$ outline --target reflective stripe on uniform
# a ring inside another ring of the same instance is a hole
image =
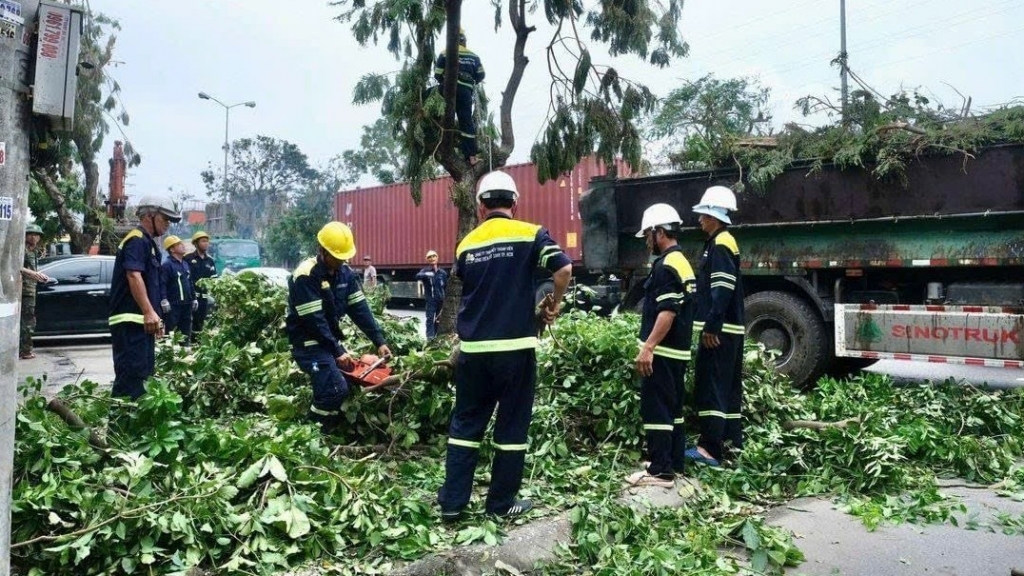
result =
[[[303,342],[303,346],[308,347],[317,345],[319,343],[315,340],[307,340]]]
[[[654,346],[653,355],[679,360],[690,360],[692,354],[690,350],[681,350],[663,346]],[[638,340],[638,343],[641,348],[644,346],[644,342]]]
[[[727,419],[741,419],[741,414],[735,413],[730,413],[725,415],[726,420]]]
[[[524,337],[522,338],[497,340],[475,341],[477,342],[463,341],[460,345],[460,353],[476,353],[501,352],[537,348],[538,341],[536,337]]]
[[[467,440],[463,440],[454,438],[448,438],[448,444],[472,449],[479,449],[481,443]]]
[[[717,287],[724,288],[730,290],[735,290],[735,284],[724,281],[715,281],[710,284],[711,289]]]
[[[708,410],[704,411],[697,412],[699,417],[716,417],[725,419],[727,415],[723,412],[714,410]]]
[[[722,332],[728,334],[741,335],[745,335],[745,328],[743,325],[724,323],[722,328]]]
[[[693,324],[693,329],[698,331],[702,330],[705,324],[705,322],[701,321],[695,321]]]
[[[183,286],[181,280],[181,274],[179,273],[177,277],[177,279],[179,290],[179,301],[183,302],[184,300],[185,302]]]
[[[682,425],[685,423],[685,419],[681,417],[679,418],[674,419],[674,425]]]
[[[660,302],[669,298],[682,299],[685,295],[681,293],[666,293],[656,298],[656,302]]]
[[[529,448],[527,444],[499,444],[495,443],[494,446],[495,449],[503,451],[525,451]]]
[[[730,280],[734,283],[737,279],[735,275],[729,274],[725,272],[714,272],[710,274],[710,278],[722,278],[726,280]]]
[[[295,306],[295,310],[299,316],[308,315],[322,310],[323,306],[322,300],[319,299],[305,304]]]
[[[657,431],[673,431],[674,426],[670,424],[644,424],[643,427],[644,430]]]
[[[562,252],[560,246],[556,245],[545,246],[545,247],[541,249],[539,263],[540,267],[545,268],[547,267],[548,260],[552,257]]]
[[[113,325],[127,322],[140,324],[144,324],[144,317],[142,314],[128,313],[124,313],[118,314],[109,317],[108,321],[108,325]]]
[[[311,405],[310,408],[310,412],[318,415],[327,416],[339,415],[341,411],[335,411],[323,410]]]
[[[361,291],[357,291],[349,296],[347,302],[350,305],[366,300],[365,294]]]

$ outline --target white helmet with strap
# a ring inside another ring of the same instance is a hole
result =
[[[736,197],[733,191],[727,187],[723,186],[712,186],[706,190],[698,204],[692,208],[693,213],[702,214],[711,216],[726,224],[731,224],[731,220],[727,213],[731,211],[737,211]]]
[[[491,199],[506,198],[511,199],[514,203],[518,201],[519,194],[514,179],[506,173],[501,171],[493,171],[483,176],[479,183],[476,198],[478,203],[484,199]]]
[[[682,221],[676,209],[669,205],[664,203],[657,203],[647,208],[642,217],[641,227],[635,237],[642,238],[647,231],[659,227],[664,227],[669,228],[678,227]]]
[[[177,223],[182,219],[181,215],[175,208],[172,202],[166,199],[148,196],[142,199],[138,204],[136,208],[136,215],[140,217],[147,214],[163,214],[171,223]]]

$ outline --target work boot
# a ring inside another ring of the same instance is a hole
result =
[[[461,520],[465,517],[464,511],[461,510],[457,511],[441,511],[441,518],[443,523],[448,524],[452,524],[457,522]]]

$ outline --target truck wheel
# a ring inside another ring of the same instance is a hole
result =
[[[779,371],[788,375],[796,386],[802,389],[812,388],[827,366],[832,356],[829,346],[831,338],[818,311],[804,300],[787,292],[767,291],[753,294],[744,300],[747,337],[765,345],[766,349],[780,352],[775,364]]]

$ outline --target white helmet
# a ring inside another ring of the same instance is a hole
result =
[[[695,213],[708,215],[717,219],[726,224],[731,224],[731,220],[727,213],[730,211],[737,211],[736,197],[733,191],[727,187],[723,186],[712,186],[707,189],[697,205],[691,209]]]
[[[682,221],[676,209],[669,205],[664,203],[660,203],[652,205],[645,210],[642,218],[641,227],[636,236],[638,239],[644,237],[645,232],[652,229],[660,226],[664,227],[681,225]]]
[[[140,217],[146,214],[157,213],[164,215],[170,222],[175,223],[179,222],[182,218],[180,214],[169,200],[150,196],[146,196],[138,204],[136,208],[136,216]]]
[[[483,176],[479,182],[476,198],[478,203],[483,199],[500,198],[510,198],[513,202],[517,202],[519,195],[516,184],[512,177],[505,172],[497,171],[493,171]]]

